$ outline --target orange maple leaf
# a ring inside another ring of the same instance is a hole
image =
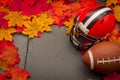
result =
[[[7,74],[9,78],[10,76],[11,79],[9,80],[28,80],[29,76],[30,78],[30,73],[25,70],[26,69],[21,69],[17,66],[13,67],[11,67],[11,68]]]
[[[67,11],[69,9],[68,5],[65,4],[63,0],[57,1],[57,0],[51,3],[52,9],[51,9],[48,11],[51,16],[54,20],[54,23],[57,24],[58,24],[63,16],[66,16],[64,15],[65,11]]]
[[[12,33],[13,35],[16,31],[16,29],[14,28],[5,28],[1,27],[0,30],[0,41],[5,40],[12,41],[13,39]]]
[[[9,67],[14,66],[14,65],[19,63],[20,61],[19,55],[18,52],[18,48],[16,48],[16,47],[12,42],[6,41],[1,41],[0,44],[0,60],[5,61],[5,62]]]
[[[74,2],[74,3],[67,5],[69,6],[69,10],[71,10],[71,15],[70,19],[74,19],[77,15],[80,10],[82,10],[81,7],[81,3],[79,2]]]
[[[116,5],[117,4],[117,0],[107,0],[106,2],[106,6],[111,6],[112,4]]]
[[[8,71],[9,70],[9,66],[7,65],[6,61],[0,60],[0,69],[3,71]],[[1,79],[1,78],[0,77],[0,79]]]
[[[1,6],[0,9],[1,12],[5,12],[8,13],[9,12],[9,8],[7,7],[5,7]]]
[[[53,0],[46,0],[47,2],[48,3],[52,3]]]
[[[66,11],[69,7],[63,2],[65,1],[54,1],[51,5],[53,8],[55,12],[55,14],[57,14],[59,16],[63,15],[64,11]]]

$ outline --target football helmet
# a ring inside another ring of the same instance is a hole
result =
[[[79,13],[78,14],[78,15],[75,19],[73,28],[72,28],[70,36],[70,40],[73,46],[78,49],[82,51],[88,50],[91,46],[95,44],[104,40],[107,40],[107,38],[109,35],[113,30],[115,26],[116,21],[115,16],[110,8],[105,6],[99,5],[96,5],[92,6],[86,9]]]

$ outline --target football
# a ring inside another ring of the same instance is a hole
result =
[[[92,70],[99,73],[105,74],[110,73],[115,71],[119,71],[120,69],[120,44],[113,42],[108,41],[104,41],[99,43],[98,43],[87,50],[83,56],[82,59],[85,65],[91,69]]]

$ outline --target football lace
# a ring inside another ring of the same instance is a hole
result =
[[[118,58],[114,57],[112,58],[108,57],[107,59],[103,58],[101,59],[97,58],[97,64],[101,64],[110,63],[108,64],[113,63],[119,62],[120,64],[120,56],[116,57]]]

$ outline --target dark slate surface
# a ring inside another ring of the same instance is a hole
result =
[[[31,77],[30,80],[82,80],[90,78],[92,78],[95,80],[100,80],[100,75],[97,74],[91,71],[83,64],[82,59],[82,54],[80,54],[80,51],[76,50],[71,44],[69,40],[69,35],[68,37],[65,33],[65,27],[58,28],[57,26],[52,26],[52,32],[48,33],[44,33],[41,38],[37,38],[31,39],[29,40],[29,44],[27,56],[26,69],[31,73]],[[21,35],[19,37],[15,36],[15,44],[18,45],[20,54],[21,54],[22,61],[20,65],[23,67],[24,65],[25,67],[25,59],[27,43],[27,38]]]
[[[15,34],[14,37],[14,43],[18,49],[18,54],[19,52],[20,58],[21,60],[19,65],[21,68],[25,68],[25,62],[27,58],[26,59],[27,55],[26,57],[27,49],[28,44],[27,46],[28,42],[28,37],[25,36],[21,34]]]

